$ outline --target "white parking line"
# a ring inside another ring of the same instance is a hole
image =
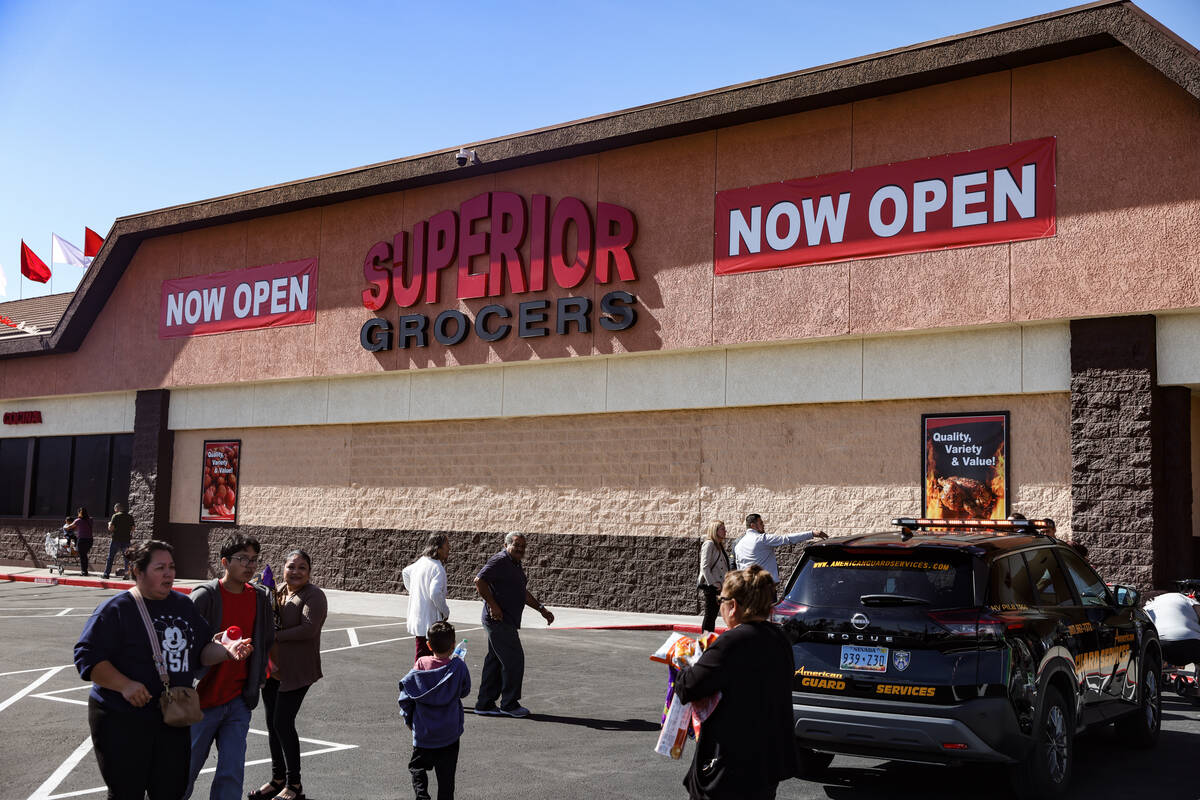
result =
[[[38,678],[29,685],[4,701],[0,703],[0,711],[2,711],[28,694],[51,678],[65,667],[55,667],[47,670],[45,674]]]
[[[50,800],[52,791],[59,785],[92,749],[92,742],[89,735],[76,749],[54,772],[50,777],[29,796],[28,800]],[[67,795],[58,795],[62,797]]]
[[[88,706],[87,700],[77,700],[59,696],[57,695],[84,690],[87,691],[91,689],[92,684],[88,683],[77,686],[30,695],[35,698]]]
[[[58,800],[92,794],[99,794],[107,791],[106,787],[98,787],[58,794],[50,794],[70,773],[92,749],[90,736],[55,771],[27,800]],[[336,743],[299,736],[299,741],[320,746],[321,748],[300,753],[301,758],[352,749],[357,749],[358,745]],[[246,767],[271,763],[271,758],[263,758],[244,762]],[[265,736],[269,734],[265,731],[250,728],[250,733]],[[210,773],[215,772],[216,767],[205,767],[200,773]]]
[[[353,627],[356,629],[362,629],[384,627],[391,627],[401,625],[405,625],[406,621],[398,621],[400,622],[374,624],[368,625],[357,625]],[[338,631],[349,630],[349,628],[323,628],[323,633],[338,632]]]
[[[58,614],[55,616],[65,616],[69,614],[69,612],[73,610],[73,608],[67,608],[65,609],[64,609]]]
[[[0,677],[3,677],[11,675],[22,674],[32,672],[40,672],[49,669],[63,669],[74,665],[64,665],[57,667],[35,668],[0,673]]]
[[[413,635],[398,637],[363,643],[357,643],[346,646],[324,649],[320,651],[322,654],[327,653],[334,652],[395,642],[415,639]],[[456,632],[463,633],[482,629],[482,625],[474,628],[460,629]],[[351,641],[357,641],[356,635]]]
[[[359,647],[359,641],[356,630],[353,628],[346,629],[351,647]]]
[[[0,615],[0,619],[27,619],[70,616],[68,617],[83,617],[90,616],[90,612],[86,613],[70,614],[59,613],[57,614],[24,614]]]

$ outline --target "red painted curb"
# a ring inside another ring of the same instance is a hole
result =
[[[698,634],[702,632],[700,625],[659,623],[657,624],[620,624],[608,625],[551,627],[548,629],[559,630],[634,630],[657,631],[669,631],[683,633]],[[718,632],[723,632],[725,628],[718,628]]]
[[[16,575],[0,573],[0,581],[15,582],[19,581],[50,585],[77,586],[91,588],[120,589],[127,589],[133,586],[133,582],[98,579],[86,577],[38,576],[22,574]],[[192,587],[176,586],[174,590],[186,595],[192,591]]]

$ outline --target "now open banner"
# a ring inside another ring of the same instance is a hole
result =
[[[160,339],[212,334],[233,331],[314,323],[316,314],[317,258],[294,261],[164,281],[162,285],[159,332]]]
[[[1055,139],[1051,137],[814,177],[717,192],[715,205],[714,272],[719,275],[1049,237],[1055,235]]]

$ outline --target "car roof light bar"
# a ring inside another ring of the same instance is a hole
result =
[[[1001,535],[1038,535],[1053,536],[1056,529],[1055,521],[1049,518],[1039,519],[1000,520],[990,519],[937,519],[915,518],[895,518],[891,523],[901,529],[902,540],[907,541],[918,530],[929,532],[940,531],[986,531]]]

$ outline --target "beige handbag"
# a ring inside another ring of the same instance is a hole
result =
[[[203,717],[198,694],[195,689],[189,686],[170,687],[165,662],[153,624],[141,595],[136,586],[129,590],[136,602],[150,640],[154,659],[163,687],[159,702],[164,721],[168,725],[175,727],[187,727],[200,721]]]

